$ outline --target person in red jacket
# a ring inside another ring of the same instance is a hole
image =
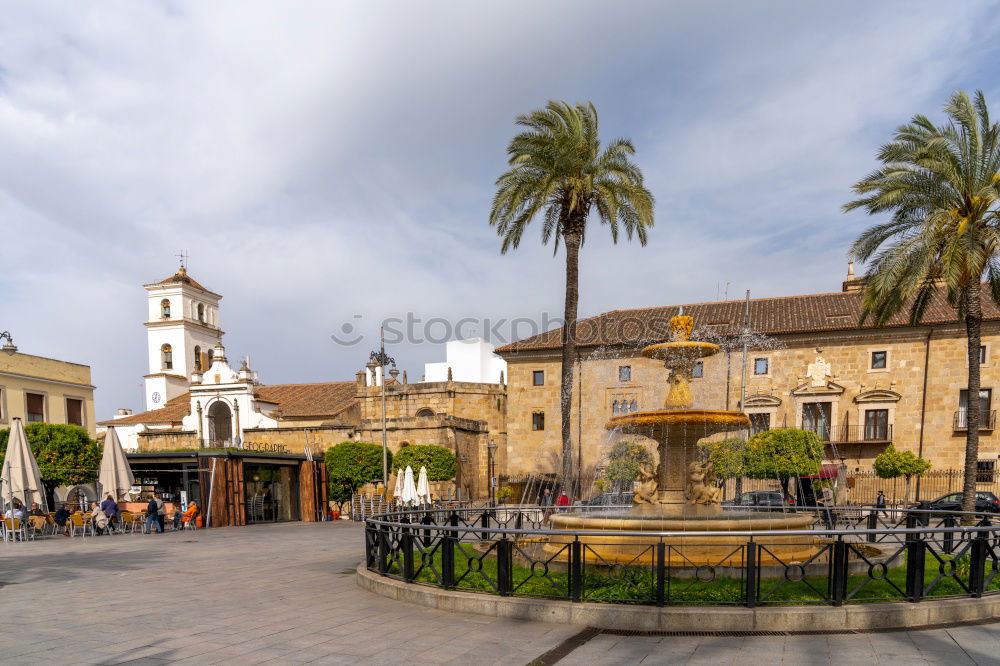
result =
[[[566,511],[566,507],[570,507],[570,501],[565,491],[562,491],[556,502],[556,506],[559,507],[559,511]]]

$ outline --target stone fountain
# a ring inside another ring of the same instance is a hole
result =
[[[635,505],[628,511],[554,514],[550,520],[552,528],[579,531],[602,531],[603,535],[579,537],[592,552],[609,563],[649,564],[654,556],[652,545],[662,541],[659,537],[617,536],[615,532],[628,531],[689,532],[693,535],[663,539],[669,546],[671,566],[737,566],[742,556],[741,546],[747,537],[701,536],[703,532],[759,530],[807,530],[812,522],[811,516],[770,512],[748,512],[740,510],[723,510],[711,465],[699,459],[697,442],[717,433],[748,429],[749,418],[740,411],[694,409],[690,388],[691,374],[698,360],[718,352],[719,346],[706,342],[689,340],[694,323],[691,316],[674,316],[670,321],[671,341],[643,348],[642,355],[663,361],[669,372],[669,391],[663,409],[617,416],[606,424],[608,429],[649,438],[657,442],[658,462],[656,469],[643,469],[634,494]],[[798,536],[768,535],[760,560],[786,563],[806,560],[817,551],[811,539]],[[545,549],[560,559],[564,544],[573,539],[554,536]]]

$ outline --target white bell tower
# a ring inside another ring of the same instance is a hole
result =
[[[146,410],[158,409],[168,401],[187,392],[194,374],[206,372],[212,363],[213,348],[220,344],[223,333],[219,321],[219,302],[222,297],[199,284],[188,275],[182,258],[181,266],[175,274],[161,281],[144,285],[148,295],[148,317],[145,325],[147,329],[149,372],[145,377]]]

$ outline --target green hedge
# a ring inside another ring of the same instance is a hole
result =
[[[419,472],[421,466],[426,466],[429,481],[445,481],[455,478],[457,466],[455,455],[450,449],[435,445],[411,445],[400,449],[396,454],[393,465],[393,470],[404,469],[409,465],[413,470],[415,477]]]
[[[89,437],[89,433],[84,428],[73,425],[38,423],[30,423],[25,426],[25,431],[31,450],[36,459],[43,482],[51,488],[61,485],[71,485],[83,483],[91,483],[96,480],[101,458],[101,446]],[[10,429],[0,430],[0,466],[5,458]]]
[[[331,498],[340,501],[348,500],[351,494],[366,483],[382,480],[383,468],[383,453],[381,445],[365,442],[345,441],[326,450],[325,457],[330,487]],[[389,468],[392,469],[393,459],[392,452],[388,451]]]

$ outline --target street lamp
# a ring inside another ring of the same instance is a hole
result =
[[[495,464],[494,457],[497,446],[493,439],[490,440],[487,446],[488,452],[488,464],[489,486],[489,500],[491,506],[495,505]]]
[[[385,351],[384,340],[384,327],[380,327],[380,350],[371,352],[369,362],[365,365],[375,378],[375,368],[380,368],[381,384],[381,396],[382,412],[381,416],[383,459],[383,485],[386,493],[388,493],[388,462],[386,416],[385,369],[387,365],[391,365],[393,370],[389,373],[394,377],[399,373],[396,369],[394,359],[388,356]]]
[[[2,331],[0,334],[0,340],[8,340],[0,349],[1,350],[12,356],[18,349],[14,344],[10,331]]]

